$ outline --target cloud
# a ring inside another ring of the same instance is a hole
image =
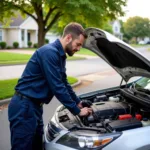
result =
[[[150,0],[128,0],[127,5],[128,6],[123,8],[123,9],[126,13],[127,14],[123,17],[120,18],[124,20],[125,20],[129,18],[130,17],[136,16],[140,16],[144,18],[149,18],[150,20]]]

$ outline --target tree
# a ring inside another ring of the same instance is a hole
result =
[[[121,16],[125,13],[122,10],[122,6],[126,6],[126,0],[73,0],[1,0],[5,2],[4,3],[0,3],[0,5],[4,5],[6,9],[4,10],[7,11],[8,9],[13,10],[19,10],[22,14],[26,14],[31,17],[37,22],[38,26],[38,46],[40,46],[44,44],[45,40],[45,35],[48,31],[53,29],[56,32],[62,32],[63,27],[68,23],[72,21],[76,21],[81,23],[84,27],[91,26],[99,27],[103,26],[105,21],[109,19],[114,19],[119,16]]]
[[[8,5],[6,1],[2,0],[0,3],[0,22],[4,24],[6,26],[10,24],[11,20],[10,21],[11,16],[15,16],[15,14],[13,10],[14,9],[10,9],[10,5]]]
[[[110,33],[113,33],[112,26],[110,23],[111,22],[107,22],[102,28],[104,30]]]
[[[130,37],[135,37],[137,39],[138,37],[143,38],[147,36],[150,36],[150,20],[148,18],[144,18],[136,16],[137,17],[132,17],[127,20],[124,24],[124,30],[126,34]]]
[[[121,31],[123,34],[123,42],[124,40],[127,44],[131,38],[132,38],[129,34],[125,32],[124,25],[126,23],[121,20],[119,20],[121,25]]]

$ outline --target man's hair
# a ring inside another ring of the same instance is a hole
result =
[[[63,36],[64,38],[67,34],[71,34],[74,40],[75,37],[76,38],[81,34],[85,37],[83,38],[87,38],[87,36],[83,27],[81,26],[83,25],[79,25],[81,24],[74,22],[72,22],[67,25],[66,26],[64,29],[63,34],[62,38]]]

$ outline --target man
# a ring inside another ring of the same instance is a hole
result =
[[[58,38],[53,44],[48,44],[38,49],[33,55],[27,64],[25,69],[15,88],[15,93],[9,105],[8,113],[10,124],[11,138],[11,142],[12,150],[42,150],[43,119],[42,118],[43,109],[42,107],[43,103],[49,103],[54,95],[66,108],[67,108],[75,115],[86,116],[92,112],[91,108],[83,107],[79,99],[73,91],[70,85],[68,84],[67,79],[65,66],[66,62],[66,52],[70,57],[81,48],[86,37],[83,27],[77,23],[70,23],[65,27],[62,38],[59,40]]]

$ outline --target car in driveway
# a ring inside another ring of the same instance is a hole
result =
[[[58,107],[49,123],[46,125],[44,133],[44,142],[45,150],[77,150],[75,149],[84,150],[82,149],[89,150],[102,150],[150,150],[150,81],[150,64],[149,60],[129,45],[118,39],[109,33],[105,31],[99,29],[93,28],[87,28],[86,32],[88,36],[83,46],[83,47],[88,49],[94,52],[110,65],[112,68],[118,72],[122,78],[121,84],[117,87],[100,90],[87,93],[80,95],[79,96],[82,101],[88,100],[92,102],[91,108],[93,109],[93,114],[89,116],[85,117],[74,116],[73,114],[62,105]],[[129,80],[133,77],[139,77],[137,80],[130,83]],[[122,82],[125,81],[125,84]]]

